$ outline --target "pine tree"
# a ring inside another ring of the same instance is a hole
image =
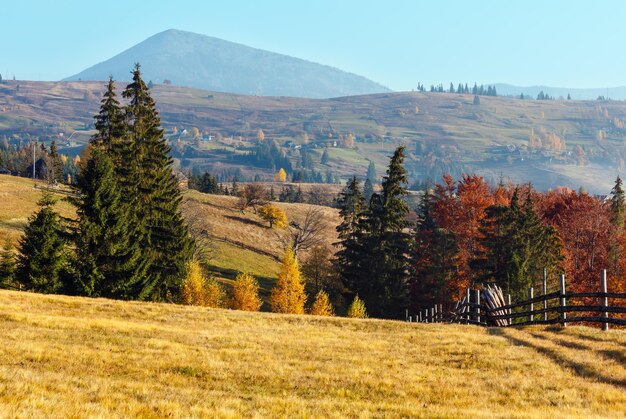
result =
[[[117,182],[113,164],[110,159],[98,145],[93,150],[84,170],[79,173],[78,186],[81,195],[77,202],[77,210],[79,217],[79,227],[77,240],[78,266],[78,292],[85,295],[124,299],[131,299],[135,297],[134,290],[146,274],[147,262],[142,257],[143,250],[135,239],[137,235],[130,209],[122,200],[122,192]]]
[[[135,289],[136,299],[145,299],[164,300],[180,293],[181,282],[192,254],[193,245],[188,229],[180,212],[179,207],[182,198],[172,171],[173,160],[169,155],[170,149],[167,144],[155,104],[146,85],[142,79],[138,63],[133,72],[133,82],[128,85],[121,96],[130,101],[126,108],[126,129],[129,140],[130,150],[136,152],[127,156],[130,163],[131,173],[136,179],[136,201],[137,219],[141,221],[145,233],[142,238],[142,246],[149,265],[143,280]]]
[[[44,193],[38,204],[40,208],[38,212],[29,218],[29,222],[25,229],[23,237],[19,241],[19,253],[18,257],[17,280],[28,289],[44,293],[54,293],[62,290],[66,284],[64,282],[64,272],[68,267],[68,256],[65,248],[67,240],[65,228],[62,223],[59,214],[52,208],[56,202],[50,193]]]
[[[259,285],[255,278],[251,275],[246,273],[242,273],[237,276],[233,285],[233,293],[232,308],[236,310],[249,311],[258,311],[262,304],[262,302],[259,296]]]
[[[275,286],[272,290],[269,301],[272,311],[276,313],[304,314],[304,305],[306,301],[306,296],[299,266],[292,249],[288,247],[283,258],[279,275]]]

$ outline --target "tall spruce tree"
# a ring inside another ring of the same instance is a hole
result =
[[[410,234],[406,231],[409,208],[403,197],[408,194],[406,187],[408,182],[406,170],[403,166],[404,156],[404,147],[398,147],[391,158],[387,174],[383,179],[381,193],[373,195],[364,218],[364,237],[362,241],[364,259],[361,264],[367,274],[359,278],[355,291],[363,299],[371,314],[376,317],[399,318],[406,306],[409,270]]]
[[[139,63],[133,70],[133,81],[125,89],[122,96],[130,101],[126,108],[126,128],[129,144],[128,151],[135,152],[127,157],[132,161],[129,167],[136,181],[136,207],[139,219],[144,226],[143,247],[145,256],[149,258],[148,270],[143,280],[136,289],[136,298],[143,299],[165,300],[180,294],[181,283],[185,275],[187,263],[191,259],[193,245],[188,229],[180,212],[179,207],[182,198],[172,171],[172,160],[155,104],[145,83],[142,79]]]
[[[79,173],[78,184],[81,196],[78,200],[79,230],[77,241],[78,267],[77,282],[78,292],[85,295],[124,299],[135,298],[134,291],[145,275],[147,262],[142,256],[142,249],[136,239],[137,221],[130,216],[130,208],[121,198],[121,190],[118,184],[112,161],[100,146],[94,146],[84,170]]]
[[[366,177],[366,179],[369,179],[371,183],[376,183],[377,177],[376,170],[374,162],[370,160],[368,166]]]
[[[609,248],[609,256],[611,263],[612,274],[620,278],[623,274],[620,269],[620,260],[623,256],[623,241],[625,222],[625,195],[621,178],[618,176],[615,181],[615,184],[611,192],[611,204],[610,208],[611,218],[611,223],[613,227],[613,232],[612,242]]]
[[[61,160],[61,157],[58,152],[58,148],[55,140],[52,140],[50,147],[49,159],[50,163],[50,167],[48,173],[50,183],[55,183],[63,180],[63,164]]]
[[[358,282],[359,278],[363,273],[361,270],[361,263],[363,258],[361,242],[362,238],[362,218],[365,205],[363,195],[359,186],[359,181],[354,175],[339,196],[337,202],[339,209],[339,213],[342,220],[337,227],[338,236],[340,241],[336,244],[340,246],[340,250],[336,254],[336,262],[339,275],[343,283],[347,289],[352,290]]]
[[[31,217],[18,246],[19,253],[17,261],[17,280],[28,289],[38,292],[47,293],[54,293],[63,290],[66,285],[64,273],[68,267],[68,256],[65,248],[67,241],[66,230],[59,215],[54,209],[55,200],[50,193],[45,192],[38,203],[40,210]]]
[[[118,175],[124,175],[124,169],[126,162],[123,160],[127,151],[123,149],[128,146],[126,137],[124,120],[125,116],[124,111],[117,99],[114,80],[110,76],[106,90],[101,101],[100,111],[95,117],[95,128],[97,132],[91,140],[91,146],[100,147],[111,159]]]

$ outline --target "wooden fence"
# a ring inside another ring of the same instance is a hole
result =
[[[547,293],[547,277],[544,269],[542,294],[535,297],[535,289],[531,287],[528,291],[528,299],[512,304],[510,294],[506,299],[499,288],[490,286],[480,290],[468,289],[465,297],[456,303],[453,309],[444,313],[440,304],[411,315],[406,311],[406,320],[426,323],[441,322],[507,327],[537,324],[559,324],[564,327],[571,323],[582,323],[601,324],[603,330],[608,330],[610,324],[626,325],[626,318],[619,318],[614,315],[626,313],[626,293],[608,292],[606,270],[603,270],[599,283],[599,292],[567,292],[566,287],[565,275],[560,275],[559,291]]]

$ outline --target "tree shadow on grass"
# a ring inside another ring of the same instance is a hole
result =
[[[267,226],[259,221],[253,220],[239,216],[231,215],[226,215],[225,218],[231,219],[231,220],[240,222],[245,224],[257,226],[262,228],[266,228]]]
[[[519,346],[523,346],[531,349],[543,355],[558,365],[569,369],[581,378],[594,380],[602,383],[611,385],[626,390],[626,381],[607,377],[599,373],[594,369],[585,364],[568,359],[557,350],[540,346],[528,341],[511,336],[505,329],[495,328],[491,328],[487,330],[490,335],[502,337],[508,340],[512,345]],[[612,350],[607,352],[611,352],[610,356],[617,356]],[[603,354],[604,350],[599,353]],[[544,338],[551,341],[550,339]]]

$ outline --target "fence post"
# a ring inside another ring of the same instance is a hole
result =
[[[467,292],[467,322],[469,325],[469,321],[472,320],[472,307],[471,309],[470,304],[472,301],[472,292],[468,287]]]
[[[421,324],[422,320],[422,313],[420,309],[418,316],[419,314],[419,319],[418,321],[416,316],[416,321],[420,322]]]
[[[547,293],[547,270],[545,267],[543,270],[543,295],[545,296]],[[548,314],[547,310],[548,306],[548,301],[544,300],[543,304],[544,312],[543,317],[544,321],[548,321]]]
[[[434,307],[432,308],[431,309],[431,313],[430,311],[431,319],[431,323],[435,323],[436,322],[435,317],[435,311]]]
[[[568,326],[567,325],[567,314],[564,310],[564,309],[566,305],[566,301],[565,294],[566,290],[565,275],[561,273],[560,280],[560,295],[561,293],[560,302],[560,306],[563,311],[562,311],[560,316],[562,325],[564,327]]]
[[[425,323],[429,323],[428,314],[428,309],[425,309],[424,312],[424,319]]]
[[[534,288],[532,287],[531,286],[528,290],[528,294],[529,300],[532,300],[534,297]],[[529,314],[528,319],[529,322],[533,322],[534,318],[534,317],[533,313]],[[534,311],[534,303],[531,302],[529,305],[530,312]]]
[[[409,316],[408,313],[408,309],[405,309],[405,320],[408,320]]]
[[[607,286],[607,272],[605,268],[602,272],[601,288],[601,292],[604,293],[603,302],[604,307],[608,307],[608,302],[607,291],[608,287]],[[606,320],[602,325],[602,330],[606,332],[609,328],[609,324]],[[604,312],[604,317],[608,319],[609,313],[610,312]]]
[[[438,306],[436,303],[433,309],[434,310],[433,312],[434,322],[437,322],[438,318]]]
[[[509,294],[507,294],[507,305],[511,306],[511,295]],[[508,324],[511,325],[512,325],[512,317],[509,317],[508,320]],[[512,313],[512,309],[509,308],[508,311],[510,316]]]
[[[480,300],[480,290],[475,290],[476,300],[476,320],[479,325],[480,323],[481,319],[480,306],[479,308]]]
[[[443,314],[443,305],[441,304],[439,304],[439,309],[440,321],[442,322],[444,321]]]

